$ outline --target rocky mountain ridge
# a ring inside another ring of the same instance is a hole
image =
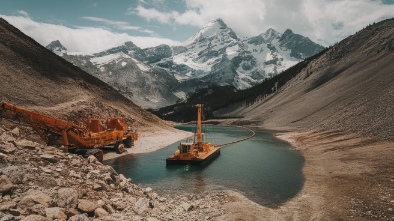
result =
[[[323,47],[300,35],[294,34],[290,29],[281,34],[272,29],[268,29],[265,33],[252,38],[240,39],[233,30],[226,25],[220,18],[208,23],[192,37],[179,46],[160,45],[156,47],[141,49],[131,42],[91,55],[83,55],[72,53],[56,53],[94,76],[99,78],[117,89],[128,98],[144,108],[156,108],[173,104],[178,100],[184,100],[187,93],[192,92],[199,87],[209,85],[230,85],[237,89],[246,89],[264,80],[277,74],[300,61],[321,51]]]
[[[260,96],[256,95],[254,100],[247,105],[243,104],[237,104],[216,112],[216,116],[243,116],[240,122],[272,128],[292,128],[336,130],[341,130],[384,139],[393,139],[394,111],[394,65],[393,61],[394,57],[394,19],[389,19],[369,26],[329,48],[323,53],[315,58],[304,67],[290,80],[280,88],[274,89],[271,93]]]
[[[0,100],[54,117],[72,122],[79,125],[85,125],[88,118],[124,117],[127,121],[127,125],[142,132],[148,130],[165,130],[174,131],[171,127],[153,115],[145,111],[136,105],[117,91],[92,75],[87,73],[46,49],[29,37],[24,34],[4,20],[0,19],[0,70],[0,79],[1,85]]]

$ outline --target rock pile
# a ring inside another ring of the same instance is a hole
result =
[[[198,195],[192,195],[160,196],[150,188],[142,188],[132,183],[131,179],[117,173],[112,167],[104,165],[92,156],[86,159],[80,156],[62,152],[61,150],[50,146],[46,146],[20,138],[18,127],[9,131],[0,127],[0,221],[10,221],[19,220],[23,221],[60,220],[77,221],[102,220],[215,220],[224,215],[224,211],[218,207],[229,197],[223,192],[215,192]]]

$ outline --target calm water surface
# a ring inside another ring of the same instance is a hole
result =
[[[254,138],[221,148],[221,155],[209,164],[204,166],[178,165],[166,166],[165,159],[173,154],[179,142],[154,152],[134,155],[129,155],[116,159],[105,161],[105,164],[113,166],[117,172],[133,179],[133,182],[144,187],[151,187],[160,193],[169,193],[181,190],[196,193],[208,190],[230,189],[240,192],[257,203],[267,206],[274,207],[283,203],[294,196],[301,190],[304,181],[302,170],[304,159],[301,154],[293,150],[289,144],[274,137],[274,131],[270,131],[257,129]],[[205,126],[204,129],[207,134],[208,140],[216,144],[222,144],[249,136],[251,132],[242,128],[215,126]],[[180,129],[194,132],[195,125],[176,126]]]

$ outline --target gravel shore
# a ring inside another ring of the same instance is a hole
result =
[[[320,132],[295,132],[279,134],[276,136],[289,142],[305,156],[305,164],[303,170],[305,181],[303,189],[292,199],[275,208],[264,207],[251,201],[240,193],[232,191],[208,191],[201,193],[178,192],[159,195],[155,190],[134,185],[131,179],[117,173],[112,167],[101,164],[93,157],[87,158],[63,152],[59,149],[30,141],[20,137],[19,128],[0,128],[0,221],[23,220],[65,220],[69,221],[84,220],[210,220],[382,220],[394,220],[394,194],[393,143],[388,141],[382,141],[334,131]]]

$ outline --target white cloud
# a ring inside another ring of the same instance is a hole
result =
[[[28,17],[26,18],[30,17],[28,13],[26,11],[22,10],[18,10],[17,13],[24,17]]]
[[[371,23],[394,17],[394,5],[384,5],[381,1],[361,0],[242,0],[185,0],[187,9],[183,12],[173,11],[163,11],[153,8],[149,8],[139,5],[135,10],[131,8],[131,12],[140,16],[148,21],[156,21],[163,24],[191,25],[201,27],[209,21],[218,18],[222,18],[224,22],[241,36],[252,36],[257,35],[265,31],[269,28],[273,28],[283,33],[288,27],[296,33],[306,36],[317,42],[327,46],[341,40],[349,35],[354,33]]]
[[[119,29],[124,30],[141,30],[141,27],[136,26],[132,26],[127,23],[128,22],[118,21],[114,21],[102,18],[94,17],[80,17],[83,19],[91,21],[103,23],[108,25],[112,25]]]
[[[127,41],[131,41],[139,47],[143,48],[156,46],[162,44],[175,45],[180,43],[173,40],[155,37],[147,37],[131,36],[125,33],[118,33],[107,30],[101,28],[85,27],[72,28],[61,25],[59,25],[37,22],[29,18],[20,16],[12,16],[0,15],[3,18],[26,34],[34,39],[39,43],[44,46],[48,45],[52,40],[58,40],[70,51],[77,52],[94,53],[102,51],[118,45],[120,45]]]
[[[161,23],[169,24],[173,18],[172,14],[170,13],[164,13],[152,8],[148,9],[143,7],[140,5],[136,7],[135,12],[131,12],[134,13],[135,13],[139,16],[144,18],[148,21],[157,21]]]
[[[312,39],[327,45],[332,44],[354,33],[368,25],[385,19],[394,17],[394,5],[383,5],[377,1],[361,0],[357,1],[347,0],[338,1],[310,0],[305,0],[303,4],[303,13],[307,26],[296,26],[300,33],[307,33],[309,32]]]

